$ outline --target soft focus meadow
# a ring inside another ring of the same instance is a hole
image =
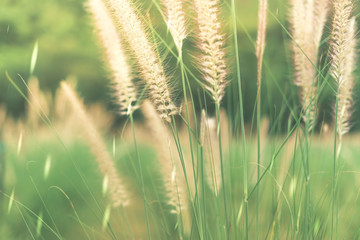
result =
[[[0,239],[283,239],[360,239],[360,234],[360,157],[358,29],[359,3],[355,0],[129,0],[0,0]]]

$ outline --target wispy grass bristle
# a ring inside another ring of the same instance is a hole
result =
[[[186,23],[184,9],[183,11],[184,0],[162,0],[162,2],[166,9],[165,9],[167,21],[167,27],[171,34],[178,51],[180,57],[182,54],[182,48],[184,39],[187,37],[187,31],[185,23]]]
[[[266,38],[267,16],[268,0],[261,0],[259,1],[258,20],[258,26],[257,33],[256,48],[257,66],[258,86],[260,85],[262,71],[263,57],[264,52],[265,48]]]
[[[353,104],[352,91],[354,84],[354,80],[353,71],[355,70],[356,58],[356,45],[357,47],[355,17],[351,17],[353,7],[353,3],[349,0],[337,0],[333,2],[334,10],[331,44],[331,66],[330,73],[336,81],[338,85],[337,98],[337,109],[335,106],[335,112],[337,120],[337,124],[336,128],[340,138],[350,130],[350,120],[352,112],[351,108]]]
[[[226,62],[225,49],[225,36],[221,33],[222,23],[220,20],[220,15],[219,0],[194,0],[194,6],[197,16],[197,26],[198,30],[197,37],[197,44],[201,52],[199,58],[200,70],[203,76],[203,87],[209,92],[215,103],[219,104],[225,94],[225,89],[227,85],[227,74],[228,74]]]
[[[294,76],[294,82],[299,88],[304,121],[308,124],[308,130],[312,129],[316,123],[317,89],[317,81],[318,77],[317,68],[318,51],[324,27],[328,14],[328,4],[326,0],[307,1],[303,0],[291,0],[290,20],[291,26],[291,31],[293,40],[291,46],[293,54]]]
[[[113,87],[115,91],[117,102],[120,107],[120,114],[128,115],[139,107],[137,105],[137,90],[132,80],[131,68],[128,64],[128,60],[124,50],[123,40],[121,39],[105,5],[101,0],[88,0],[87,4],[88,10],[91,14],[95,26],[96,32],[105,52],[105,56],[111,72],[112,76]]]
[[[168,77],[167,77],[163,66],[154,45],[150,42],[147,30],[136,10],[129,0],[106,0],[107,6],[113,13],[117,23],[119,26],[120,33],[126,40],[135,58],[142,77],[145,81],[151,98],[161,118],[169,122],[171,121],[171,116],[177,114],[179,110],[173,101]]]

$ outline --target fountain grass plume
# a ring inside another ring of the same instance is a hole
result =
[[[133,111],[139,107],[136,105],[137,95],[137,91],[132,79],[131,69],[128,64],[128,60],[123,49],[123,43],[111,18],[104,4],[101,0],[89,0],[87,4],[87,9],[91,14],[97,34],[105,53],[105,57],[112,75],[113,87],[115,91],[117,102],[120,107],[120,114],[128,115]]]
[[[303,119],[308,125],[310,131],[316,123],[316,114],[317,84],[318,74],[316,70],[318,55],[318,51],[325,24],[327,20],[328,12],[328,0],[311,0],[307,1],[303,0],[290,0],[290,17],[291,31],[293,40],[291,44],[291,48],[293,53],[294,79],[294,83],[299,87],[301,103],[303,111]]]
[[[164,67],[158,54],[155,49],[155,45],[150,42],[149,37],[147,33],[148,31],[140,17],[137,10],[129,0],[105,0],[106,5],[110,11],[111,10],[116,21],[119,26],[119,33],[125,38],[136,61],[142,78],[146,82],[149,94],[161,118],[169,122],[171,121],[171,116],[176,114],[180,111],[173,101],[168,77],[166,75]]]
[[[350,130],[350,120],[352,112],[351,109],[353,104],[352,91],[354,84],[354,79],[353,72],[355,68],[356,60],[356,47],[357,43],[356,36],[356,24],[355,17],[351,17],[353,6],[352,2],[349,0],[336,0],[334,3],[334,11],[331,42],[331,65],[330,72],[332,76],[336,81],[338,86],[337,97],[337,107],[335,107],[335,112],[337,119],[337,131],[340,138]]]
[[[165,7],[166,17],[168,30],[169,30],[173,38],[175,44],[177,48],[180,57],[182,54],[182,50],[183,40],[186,38],[187,34],[185,23],[185,14],[183,9],[184,1],[185,0],[163,0],[162,2]]]
[[[260,86],[261,76],[262,72],[262,68],[263,56],[265,48],[266,37],[267,17],[268,0],[261,0],[259,1],[258,20],[257,39],[256,44],[256,48],[257,66],[258,86]]]
[[[201,52],[198,60],[203,77],[203,86],[210,94],[216,104],[220,104],[222,99],[225,94],[225,89],[227,85],[227,81],[226,79],[228,72],[225,57],[225,36],[221,33],[222,25],[220,19],[219,0],[194,0],[194,6],[197,16],[197,24],[198,28],[197,39],[197,44]]]

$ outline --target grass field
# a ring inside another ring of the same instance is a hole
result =
[[[32,141],[24,140],[24,144],[18,155],[16,146],[8,146],[6,157],[5,193],[1,199],[2,209],[2,236],[7,239],[99,239],[143,239],[147,237],[145,219],[141,197],[141,187],[138,170],[134,163],[135,149],[124,141],[115,144],[115,155],[117,169],[129,182],[131,205],[125,208],[115,208],[108,212],[109,204],[103,186],[103,178],[99,173],[93,157],[85,143],[77,140],[67,144],[65,149],[54,136],[44,139],[30,135]],[[290,139],[276,157],[286,136],[278,136],[267,140],[264,145],[261,169],[265,170],[274,159],[274,162],[261,182],[261,192],[258,200],[260,205],[260,239],[293,239],[302,238],[304,211],[304,176],[303,169],[304,147],[300,139]],[[332,167],[332,141],[326,140],[325,136],[313,136],[310,153],[311,163],[311,236],[315,239],[328,239],[331,217]],[[359,190],[360,172],[356,170],[359,166],[356,156],[360,153],[357,143],[360,136],[352,135],[345,139],[342,157],[339,165],[336,222],[336,233],[339,239],[357,239],[359,235]],[[143,172],[147,197],[152,238],[157,239],[176,239],[179,233],[176,216],[170,213],[161,183],[161,174],[158,170],[158,164],[155,152],[147,143],[139,144],[140,156],[143,161]],[[237,143],[225,147],[227,198],[230,207],[231,237],[244,238],[244,216],[241,153]],[[196,203],[193,210],[206,215],[204,235],[209,238],[221,240],[223,232],[221,206],[221,200],[217,200],[210,188],[205,187],[205,202],[200,204]],[[247,158],[249,166],[249,190],[253,190],[256,183],[255,169],[256,163],[256,139],[249,139]],[[256,235],[255,213],[257,197],[251,193],[249,200],[249,238],[253,239]],[[193,221],[191,239],[199,239],[197,227]]]
[[[130,0],[89,0],[75,12],[86,13],[86,20],[92,28],[101,54],[85,44],[89,51],[85,55],[99,57],[73,66],[74,70],[59,85],[53,82],[57,74],[56,65],[51,63],[45,72],[40,49],[49,47],[42,39],[35,42],[25,75],[6,64],[0,64],[4,71],[0,86],[6,86],[3,99],[15,101],[0,103],[0,239],[286,239],[360,239],[359,196],[360,177],[358,120],[358,58],[357,2],[349,0],[295,0],[270,2],[266,0],[244,1],[195,0],[190,4],[181,0],[147,1],[139,6]],[[106,76],[98,62],[101,57],[111,83],[99,81]],[[68,50],[87,38],[85,34],[68,46]],[[84,81],[102,75],[96,81],[100,88]],[[79,48],[66,57],[70,59],[84,50]],[[68,29],[71,21],[61,26]]]

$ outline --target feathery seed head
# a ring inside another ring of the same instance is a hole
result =
[[[257,101],[259,101],[260,94],[261,90],[261,80],[264,50],[265,50],[266,35],[267,17],[267,12],[268,0],[261,0],[259,1],[258,20],[257,38],[256,45],[257,69],[257,81],[258,93],[258,97]],[[258,108],[259,110],[260,112],[260,108]]]
[[[178,113],[178,109],[175,105],[172,100],[170,88],[164,68],[158,55],[154,49],[154,45],[150,43],[148,36],[146,33],[144,25],[136,11],[129,0],[106,0],[108,8],[112,10],[117,21],[120,27],[121,34],[123,35],[136,59],[140,70],[141,75],[147,84],[150,96],[154,103],[161,118],[167,121],[171,122],[171,116]]]
[[[183,10],[183,6],[184,0],[162,0],[163,4],[166,8],[167,25],[170,32],[172,36],[180,56],[181,57],[183,40],[186,38],[187,34],[185,24],[185,15]]]
[[[203,87],[209,92],[216,103],[219,105],[225,93],[225,89],[227,85],[226,76],[227,78],[227,68],[225,58],[225,52],[224,48],[225,42],[224,36],[221,32],[221,24],[219,18],[219,0],[194,0],[197,15],[198,31],[198,45],[201,51],[201,55],[199,60],[203,77]]]
[[[328,15],[330,7],[330,0],[316,0],[315,2],[314,17],[315,15],[314,22],[314,36],[315,48],[318,49],[320,44],[321,39],[323,34],[323,30],[328,18]]]
[[[356,47],[357,43],[356,36],[356,30],[355,17],[351,17],[353,5],[350,0],[335,0],[333,3],[334,10],[332,34],[331,47],[331,66],[330,73],[336,81],[338,85],[337,98],[337,107],[335,107],[335,115],[337,119],[337,131],[340,137],[340,138],[350,130],[350,121],[352,110],[351,110],[353,101],[352,98],[352,91],[354,83],[354,79],[353,72],[355,68],[356,58]]]
[[[268,0],[261,0],[259,1],[258,20],[258,28],[256,46],[256,55],[258,59],[263,57],[262,56],[264,51],[265,45],[266,32],[267,18],[267,12]]]
[[[132,81],[131,71],[127,62],[127,58],[122,46],[122,42],[113,21],[110,16],[105,6],[101,0],[88,0],[88,11],[91,13],[97,33],[105,51],[105,56],[112,74],[113,87],[116,93],[117,103],[120,105],[120,114],[129,114],[138,108],[136,105],[137,95],[136,87]]]
[[[291,46],[293,54],[294,76],[294,82],[300,89],[300,97],[304,113],[303,117],[305,122],[307,122],[309,126],[310,131],[315,124],[316,120],[316,97],[317,73],[316,69],[318,52],[321,38],[328,14],[328,0],[291,0],[290,20],[293,40]]]

